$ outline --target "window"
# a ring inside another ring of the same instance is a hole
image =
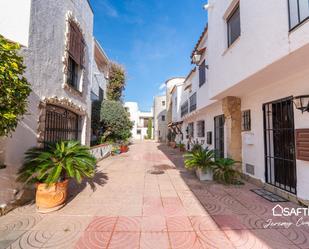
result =
[[[192,122],[193,123],[189,123],[188,126],[188,134],[190,137],[194,137],[194,123]]]
[[[196,94],[195,92],[192,96],[191,94],[190,101],[190,109],[189,107],[191,113],[192,111],[196,110],[197,104]]]
[[[68,84],[76,89],[78,89],[78,66],[76,62],[70,57],[69,56],[68,63],[68,73],[67,82]]]
[[[59,141],[70,140],[78,140],[80,131],[79,128],[79,116],[76,114],[64,108],[56,106],[51,105],[47,105],[46,108],[45,130],[44,137],[44,142],[45,146],[51,143],[55,143]]]
[[[240,21],[240,8],[238,3],[237,5],[234,9],[230,15],[227,19],[227,24],[228,42],[228,47],[239,37],[241,32]]]
[[[205,121],[203,120],[199,121],[197,123],[197,136],[200,137],[205,137]]]
[[[181,117],[182,117],[187,114],[188,114],[188,101],[187,101],[183,103],[181,107]]]
[[[201,87],[206,81],[206,68],[205,59],[201,64],[200,66],[199,64],[199,87]]]
[[[210,145],[212,144],[212,133],[213,132],[209,131],[207,133],[207,144]]]
[[[138,136],[139,135],[141,135],[141,130],[139,128],[137,131]]]
[[[162,106],[165,106],[165,101],[162,101]]]
[[[99,88],[99,101],[103,101],[104,99],[104,91],[100,86]]]
[[[247,111],[243,111],[242,114],[242,131],[250,131],[251,129],[251,114],[250,110],[245,110]]]
[[[175,108],[177,108],[177,95],[175,98]]]
[[[162,121],[165,121],[165,115],[162,115],[161,118]]]
[[[80,90],[79,81],[80,83],[82,69],[84,66],[84,54],[85,44],[84,42],[82,33],[78,26],[73,20],[69,21],[69,45],[68,52],[69,54],[67,64],[67,84],[68,84],[77,90]]]
[[[289,10],[289,26],[290,30],[294,29],[295,27],[299,25],[306,20],[309,19],[309,1],[307,0],[289,0],[288,4]]]

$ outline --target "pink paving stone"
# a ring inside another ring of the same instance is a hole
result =
[[[195,232],[169,232],[169,234],[171,245],[173,249],[203,249],[203,248]]]
[[[117,217],[112,217],[105,216],[101,217],[95,217],[91,222],[86,229],[86,231],[103,232],[107,232],[112,231],[114,230],[117,219]]]
[[[224,232],[220,230],[215,231],[211,231],[209,230],[207,231],[203,231],[197,232],[198,237],[201,244],[205,249],[234,249],[234,247],[227,237]]]
[[[141,234],[140,249],[171,249],[171,247],[169,243],[168,235],[167,233],[157,232],[153,232],[149,233],[143,233]]]
[[[212,216],[215,221],[220,228],[221,229],[225,230],[228,229],[246,229],[246,226],[240,222],[236,215],[214,215]]]
[[[144,216],[146,217],[142,217],[142,232],[160,232],[167,231],[166,221],[164,217],[162,216]]]
[[[108,249],[139,249],[140,239],[140,233],[128,232],[117,232],[113,233],[111,241],[109,247],[108,245]]]
[[[219,230],[219,228],[217,224],[215,222],[211,216],[193,216],[191,217],[190,218],[191,222],[193,227],[195,231],[216,230]]]
[[[166,220],[167,224],[167,228],[169,232],[180,232],[193,231],[193,228],[191,223],[189,217],[185,216],[179,216],[175,217],[167,217]]]
[[[75,246],[75,249],[106,249],[111,237],[111,233],[113,232],[89,232],[85,231],[83,235],[78,241]]]
[[[120,232],[140,232],[141,230],[141,224],[142,218],[140,217],[119,217],[116,224],[115,231]]]

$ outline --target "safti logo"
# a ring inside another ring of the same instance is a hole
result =
[[[273,215],[274,216],[283,216],[283,207],[279,204],[278,204],[272,209]]]
[[[295,216],[309,216],[309,208],[307,207],[301,207],[295,208],[283,207],[279,204],[277,204],[272,210],[274,216],[278,217],[279,216],[285,216],[285,217],[294,215]]]

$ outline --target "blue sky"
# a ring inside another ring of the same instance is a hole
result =
[[[125,92],[125,101],[134,101],[138,102],[141,110],[150,110],[153,102],[153,96],[161,94],[164,90],[159,88],[165,80],[171,77],[178,76],[186,76],[192,68],[189,57],[207,21],[207,12],[202,8],[207,0],[90,0],[95,16],[94,32],[96,39],[100,42],[110,59],[116,61],[121,64],[126,68],[127,76],[127,84]]]

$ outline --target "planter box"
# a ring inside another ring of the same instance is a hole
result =
[[[195,170],[197,177],[198,177],[200,181],[212,181],[213,179],[213,175],[212,171],[207,171],[207,173],[204,173],[201,169],[197,169]]]
[[[90,148],[90,151],[93,156],[98,160],[100,160],[110,155],[112,150],[112,145],[106,144],[102,144],[100,145],[94,146]]]

